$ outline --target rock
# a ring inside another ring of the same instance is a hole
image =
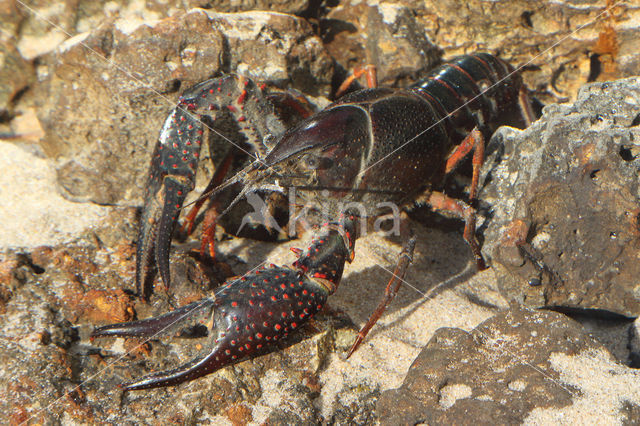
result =
[[[236,72],[256,80],[277,86],[295,88],[313,96],[325,95],[329,93],[330,85],[333,74],[333,61],[326,51],[320,38],[316,36],[310,24],[303,19],[284,14],[267,12],[249,12],[230,14],[206,11],[214,28],[218,28],[224,37],[228,72]]]
[[[378,79],[381,85],[393,85],[404,79],[403,83],[414,81],[418,75],[434,67],[440,58],[440,50],[429,40],[430,34],[424,31],[416,20],[411,9],[403,5],[388,2],[382,3],[374,3],[355,1],[346,1],[330,10],[326,17],[320,21],[320,28],[323,34],[323,39],[329,52],[346,72],[352,72],[356,66],[375,65]]]
[[[600,344],[586,335],[578,324],[557,313],[530,310],[514,305],[511,309],[484,322],[470,332],[451,328],[439,329],[412,365],[402,386],[398,389],[383,392],[378,402],[377,413],[381,424],[405,424],[426,423],[433,424],[468,423],[473,415],[473,422],[498,424],[527,423],[536,424],[554,422],[569,418],[575,421],[615,422],[627,417],[632,422],[640,421],[637,411],[630,414],[629,406],[637,406],[640,401],[638,397],[640,372],[615,363],[610,353]]]
[[[46,155],[56,160],[58,181],[65,195],[74,200],[89,200],[102,204],[125,203],[140,203],[151,151],[162,123],[181,91],[219,72],[238,72],[269,83],[293,86],[313,93],[327,89],[330,82],[332,65],[318,38],[314,36],[306,21],[292,16],[267,12],[251,12],[236,14],[225,14],[195,10],[156,22],[109,21],[89,33],[84,33],[66,41],[56,52],[47,57],[48,73],[40,88],[40,116],[46,135],[42,145]]]
[[[633,317],[640,315],[640,263],[636,257],[640,240],[640,144],[640,129],[637,125],[637,118],[640,113],[640,78],[593,84],[583,87],[574,105],[546,107],[541,119],[524,131],[507,128],[499,129],[488,148],[495,153],[486,164],[486,183],[479,197],[491,208],[491,218],[486,225],[484,251],[498,273],[503,295],[508,299],[514,298],[530,306],[551,306],[586,309],[599,309]]]
[[[8,121],[13,115],[13,111],[16,99],[35,79],[35,72],[31,63],[25,61],[13,44],[11,40],[7,41],[0,41],[0,79],[3,83],[0,87],[0,121]]]
[[[635,24],[640,14],[640,9],[629,4],[617,3],[613,8],[607,0],[588,0],[580,3],[580,8],[572,1],[546,2],[543,7],[540,2],[533,0],[517,0],[504,3],[498,2],[451,0],[431,0],[424,2],[406,1],[416,9],[417,19],[435,45],[442,49],[446,57],[477,51],[500,52],[500,56],[514,65],[526,65],[524,76],[525,84],[536,93],[536,97],[544,103],[557,102],[558,98],[574,99],[579,88],[588,82],[609,80],[636,75],[638,71],[640,47],[636,41],[640,35],[640,28]]]
[[[219,0],[189,0],[190,7],[200,7],[222,12],[260,11],[268,11],[299,15],[308,10],[311,2],[307,0]]]

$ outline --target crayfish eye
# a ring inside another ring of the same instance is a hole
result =
[[[320,157],[312,154],[308,154],[304,159],[303,162],[306,167],[311,170],[324,169],[330,168],[333,162],[330,158],[324,157]]]

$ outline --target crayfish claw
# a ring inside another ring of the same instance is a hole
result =
[[[123,391],[142,390],[175,385],[204,376],[218,369],[219,368],[213,360],[213,353],[200,356],[175,369],[151,374],[138,379],[118,385]]]
[[[157,225],[157,233],[155,245],[155,253],[156,263],[163,282],[167,290],[170,286],[169,256],[170,252],[171,240],[176,226],[179,213],[187,193],[191,189],[189,184],[178,176],[165,178],[164,189],[164,203],[159,221]]]
[[[212,310],[215,303],[213,299],[206,298],[189,304],[163,315],[147,319],[108,325],[96,328],[91,334],[91,338],[100,337],[134,337],[157,338],[164,336],[173,335],[186,328],[201,324],[206,326],[209,322],[212,314]]]
[[[173,370],[155,373],[121,385],[122,390],[137,390],[174,385],[206,375],[221,368],[276,349],[278,341],[295,331],[322,309],[329,295],[335,291],[341,279],[345,263],[351,261],[356,237],[355,218],[350,215],[344,224],[332,223],[327,225],[323,234],[289,267],[272,265],[251,271],[242,276],[229,279],[217,289],[215,295],[190,304],[158,317],[149,319],[99,327],[92,333],[92,337],[114,336],[155,337],[176,332],[186,326],[206,325],[208,330],[208,346],[198,357]]]

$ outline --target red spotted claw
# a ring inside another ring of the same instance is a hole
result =
[[[93,331],[92,337],[118,336],[156,338],[162,335],[175,334],[181,330],[199,324],[208,325],[208,344],[199,356],[174,370],[157,372],[120,386],[125,391],[146,389],[174,385],[207,375],[223,367],[272,350],[276,342],[301,326],[323,308],[327,299],[336,289],[340,281],[345,263],[353,260],[356,235],[356,218],[350,215],[341,223],[330,223],[319,237],[290,267],[271,266],[249,272],[243,276],[230,279],[218,288],[214,296],[197,301],[158,317],[100,327]]]

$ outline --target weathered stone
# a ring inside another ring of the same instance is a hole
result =
[[[546,107],[542,118],[524,131],[503,127],[493,138],[489,148],[495,152],[486,165],[487,183],[479,196],[491,209],[491,218],[488,222],[483,249],[499,275],[503,295],[508,299],[514,298],[530,306],[557,306],[587,309],[600,309],[634,317],[640,315],[640,295],[638,291],[640,270],[637,254],[640,243],[640,145],[640,129],[634,121],[640,112],[640,80],[636,78],[606,83],[591,84],[582,89],[574,105]]]
[[[42,85],[40,117],[46,133],[42,148],[48,156],[56,159],[59,184],[67,196],[75,200],[90,200],[99,203],[139,202],[145,184],[150,153],[167,112],[175,103],[179,92],[221,71],[235,71],[269,83],[292,86],[312,92],[329,88],[332,65],[319,40],[305,21],[293,16],[263,12],[224,14],[194,10],[188,13],[151,23],[130,25],[127,21],[108,22],[91,32],[81,34],[67,41],[49,59],[49,73]]]
[[[377,411],[381,424],[413,424],[417,423],[440,424],[511,424],[529,421],[538,424],[560,419],[569,412],[574,416],[582,410],[583,419],[591,421],[611,421],[630,416],[623,401],[638,405],[639,372],[615,363],[612,357],[602,345],[586,335],[579,325],[561,314],[551,312],[531,311],[514,305],[509,310],[486,321],[470,332],[449,328],[439,329],[414,362],[402,386],[398,389],[384,392],[379,399]],[[636,415],[632,414],[633,421],[640,421]],[[589,374],[583,374],[588,364]]]
[[[31,63],[25,61],[13,45],[11,41],[0,41],[0,80],[2,83],[0,86],[0,121],[7,121],[13,114],[13,110],[16,97],[35,81],[35,72]]]
[[[356,1],[342,2],[330,11],[324,19],[319,23],[328,51],[348,73],[358,66],[372,65],[376,66],[378,81],[383,85],[398,84],[403,78],[405,83],[415,79],[419,74],[432,68],[440,60],[440,51],[430,40],[429,35],[416,20],[410,8],[394,3],[372,3]]]
[[[406,2],[415,8],[418,20],[431,40],[449,57],[474,51],[500,52],[500,56],[514,65],[527,65],[524,75],[525,83],[543,103],[555,102],[559,98],[574,99],[579,87],[590,81],[603,81],[637,75],[640,62],[640,45],[636,42],[640,36],[640,29],[635,23],[640,15],[640,7],[636,4],[617,2],[613,8],[612,3],[606,0],[571,1],[558,1],[541,3],[536,0],[518,0],[506,2],[487,2],[480,0],[431,0],[424,2]]]
[[[222,12],[230,12],[253,11],[259,10],[295,14],[300,14],[306,11],[310,6],[309,0],[220,0],[189,0],[190,7],[200,7]]]
[[[333,73],[333,62],[309,23],[303,19],[284,14],[265,12],[247,12],[230,14],[207,11],[213,26],[221,31],[225,41],[229,71],[236,72],[262,82],[282,87],[291,87],[315,96],[328,94]]]

